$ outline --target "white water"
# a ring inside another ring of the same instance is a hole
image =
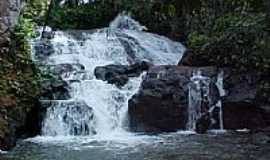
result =
[[[224,72],[222,70],[218,75],[216,85],[219,91],[220,96],[223,97],[227,94],[226,93],[223,87]],[[224,130],[224,126],[223,115],[222,103],[220,99],[217,104],[217,108],[218,106],[220,110],[219,114],[220,130]]]
[[[63,79],[69,83],[71,98],[70,100],[54,100],[53,105],[48,108],[43,124],[42,131],[42,136],[83,136],[92,135],[92,137],[120,137],[126,135],[127,119],[128,101],[138,90],[143,76],[136,78],[132,78],[124,87],[120,89],[115,86],[95,78],[94,73],[95,66],[104,66],[110,64],[128,64],[144,60],[150,61],[154,64],[176,64],[180,60],[185,49],[180,43],[174,42],[164,37],[141,31],[144,27],[126,15],[120,15],[111,23],[110,27],[93,31],[56,31],[54,37],[49,41],[53,46],[54,52],[45,58],[39,59],[37,55],[42,53],[33,50],[33,57],[37,62],[47,66],[53,66],[67,64],[79,64],[84,66],[84,70],[79,72],[77,71],[65,72],[60,75]],[[39,40],[35,40],[33,45],[37,45]],[[71,80],[76,80],[76,82],[71,82]]]
[[[193,131],[194,131],[196,127],[196,123],[199,117],[200,119],[202,112],[202,103],[207,102],[209,97],[209,92],[210,78],[203,76],[202,75],[201,71],[196,71],[198,72],[194,72],[193,75],[190,80],[189,91],[189,99],[188,114],[188,118],[187,129]]]
[[[194,72],[192,77],[190,78],[189,91],[189,99],[188,114],[188,118],[187,129],[193,132],[196,128],[196,123],[198,119],[202,116],[202,113],[206,113],[205,108],[210,114],[210,116],[212,116],[212,113],[216,106],[217,107],[219,108],[219,120],[218,118],[219,124],[219,128],[221,131],[224,130],[223,117],[222,106],[222,102],[220,98],[217,103],[215,105],[211,106],[210,105],[211,102],[213,97],[211,97],[210,92],[210,88],[211,78],[209,77],[203,76],[201,71],[200,70]],[[223,88],[223,72],[220,72],[217,76],[217,80],[215,84],[218,88],[220,97],[226,96],[225,95],[225,91]],[[212,117],[211,117],[211,121],[215,121]]]

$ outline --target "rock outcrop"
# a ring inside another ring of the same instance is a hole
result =
[[[204,76],[210,77],[213,82],[216,83],[219,70],[214,67],[201,67],[175,66],[155,66],[150,69],[144,78],[139,92],[129,101],[129,107],[130,127],[132,131],[141,132],[141,131],[152,132],[164,132],[180,130],[185,130],[188,121],[189,89],[190,80],[193,72],[199,69]],[[224,84],[225,94],[222,98],[224,129],[241,129],[246,128],[254,130],[265,126],[265,120],[263,117],[263,111],[255,102],[257,93],[256,91],[258,79],[251,74],[249,75],[235,75],[228,69],[223,69],[224,73]],[[197,120],[196,127],[196,131],[199,133],[203,133],[210,129],[218,129],[219,119],[218,120],[219,110],[216,108],[209,112],[203,111],[201,117]],[[210,88],[211,101],[214,105],[220,98],[220,95],[215,87]]]
[[[255,129],[262,128],[266,126],[266,120],[264,117],[265,112],[257,101],[258,89],[259,81],[260,81],[259,77],[252,73],[246,74],[242,74],[236,75],[230,72],[227,72],[224,77],[224,88],[226,91],[226,95],[223,100],[224,116],[224,124],[227,129],[237,129],[242,128]]]
[[[130,65],[110,65],[98,67],[95,68],[95,74],[96,78],[101,80],[106,81],[110,84],[114,84],[119,87],[121,87],[125,85],[128,81],[130,77],[138,77],[143,71],[147,71],[151,65],[150,63],[143,61],[141,62]]]
[[[9,46],[11,41],[10,36],[14,26],[16,24],[18,16],[19,16],[22,5],[22,4],[21,0],[1,0],[0,3],[0,55],[5,54],[7,54],[9,50]]]
[[[40,99],[43,100],[65,100],[70,99],[69,90],[68,92],[69,86],[66,81],[60,80],[46,80],[48,81],[43,81],[41,87],[41,95]]]

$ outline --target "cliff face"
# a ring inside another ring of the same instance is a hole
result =
[[[38,97],[35,93],[36,86],[32,85],[37,74],[34,66],[30,60],[23,61],[17,56],[21,54],[19,51],[13,51],[16,49],[13,47],[18,47],[18,43],[14,44],[13,32],[19,16],[22,9],[23,4],[21,0],[1,0],[0,3],[0,150],[6,150],[15,145],[16,139],[24,135],[29,135],[27,130],[32,130],[31,128],[35,126],[34,124],[36,121],[31,117],[35,117],[36,113],[32,112],[37,108],[36,101]],[[26,54],[31,54],[27,52]]]
[[[8,52],[8,47],[10,43],[10,36],[12,29],[16,23],[16,21],[19,15],[20,11],[22,7],[22,1],[20,0],[1,0],[0,3],[0,36],[0,54],[4,54]]]
[[[9,47],[11,43],[11,38],[10,40],[11,33],[18,17],[21,9],[22,4],[20,0],[1,0],[0,3],[0,64],[1,62],[0,71],[4,72],[5,58],[9,53]],[[8,108],[9,108],[16,105],[16,98],[13,96],[6,95],[2,94],[0,94],[0,149],[6,149],[13,143],[11,138],[11,127],[9,122],[8,113]],[[1,93],[5,89],[1,88]]]

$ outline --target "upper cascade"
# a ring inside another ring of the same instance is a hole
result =
[[[147,28],[135,20],[131,18],[130,14],[126,14],[126,12],[122,12],[124,13],[119,14],[110,24],[109,28],[112,29],[123,29],[139,31],[147,30]]]

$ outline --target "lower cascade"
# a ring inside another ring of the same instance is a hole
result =
[[[46,111],[42,125],[42,136],[73,136],[77,135],[81,136],[92,135],[106,135],[115,132],[123,132],[128,129],[127,120],[128,100],[136,93],[140,86],[142,75],[138,77],[130,78],[127,84],[122,87],[118,87],[112,84],[96,79],[94,71],[97,66],[104,66],[112,64],[121,65],[129,65],[139,62],[146,61],[155,65],[176,64],[181,57],[185,49],[180,43],[174,42],[164,37],[141,31],[144,27],[139,27],[139,23],[133,20],[129,16],[123,15],[119,15],[109,28],[100,29],[88,31],[56,31],[52,33],[54,35],[49,40],[35,39],[32,42],[33,58],[37,64],[40,64],[42,69],[52,71],[60,77],[66,82],[69,98],[59,99],[55,96],[51,99],[40,99],[42,103],[46,104]]]

